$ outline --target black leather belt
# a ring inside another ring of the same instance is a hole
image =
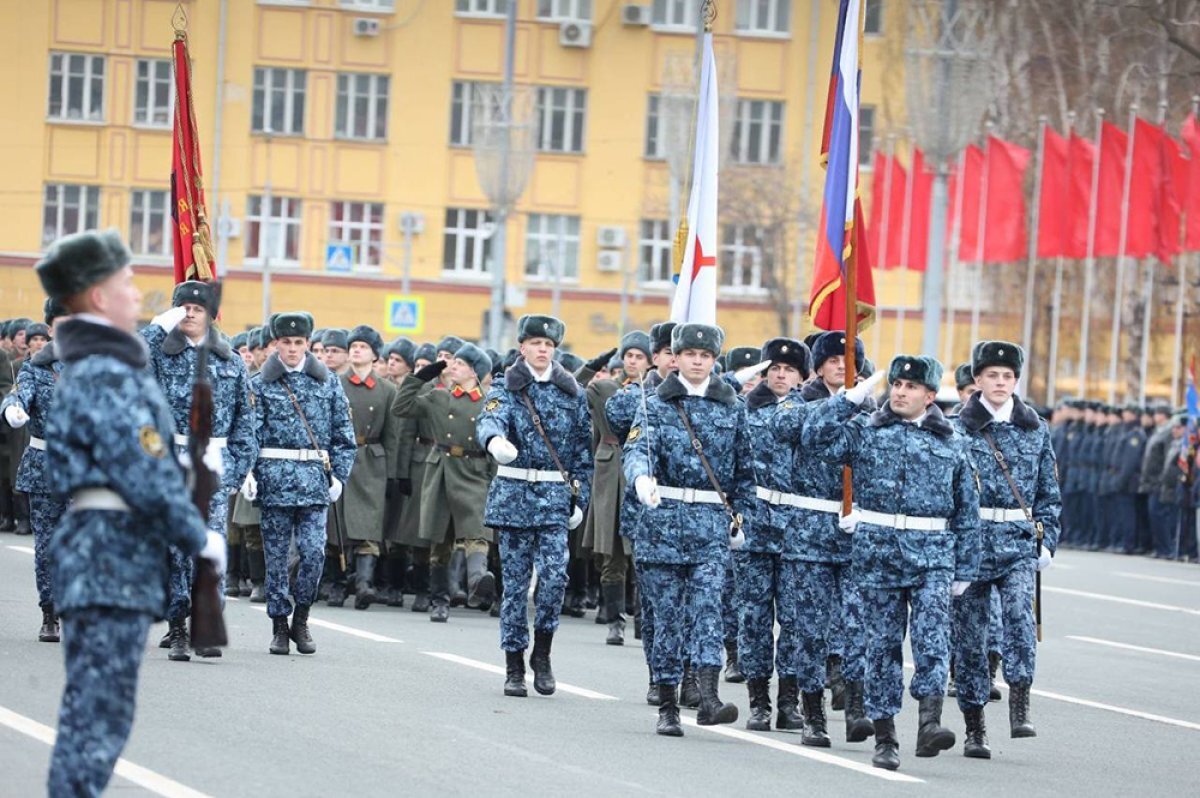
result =
[[[436,441],[433,439],[416,436],[415,441],[418,445],[431,446],[436,445]]]
[[[434,447],[452,457],[484,458],[487,456],[486,452],[479,450],[470,450],[460,446],[437,443]]]

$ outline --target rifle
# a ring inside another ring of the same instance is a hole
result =
[[[188,447],[191,463],[190,485],[193,503],[207,521],[212,496],[220,489],[218,477],[208,467],[204,461],[204,455],[211,441],[214,411],[212,386],[208,371],[208,360],[214,331],[210,317],[204,341],[197,349],[197,362],[193,380],[189,425]],[[222,614],[222,605],[219,587],[220,577],[211,561],[196,557],[191,599],[190,645],[194,649],[228,646],[228,637]],[[220,302],[220,283],[214,283],[215,297],[213,315]]]

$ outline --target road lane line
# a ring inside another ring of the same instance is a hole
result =
[[[774,738],[759,735],[722,725],[712,726],[699,726],[693,717],[685,716],[680,719],[683,725],[801,757],[825,764],[832,765],[889,781],[909,783],[924,783],[924,780],[898,772],[883,770],[874,766],[798,745],[786,743]]]
[[[1172,584],[1189,586],[1194,587],[1200,587],[1200,580],[1191,580],[1139,574],[1130,572],[1117,572],[1115,575],[1133,579],[1137,579],[1167,584]]]
[[[310,626],[326,629],[380,643],[404,643],[402,640],[347,626],[319,619],[310,615],[308,622]],[[251,609],[266,613],[266,608],[257,606]]]
[[[1125,708],[1037,689],[1031,689],[1031,694],[1041,697],[1115,713],[1200,732],[1200,723],[1196,723]]]
[[[35,554],[34,548],[30,547],[14,545],[7,545],[6,548],[31,555]]]
[[[499,666],[450,653],[431,651],[422,651],[423,654],[450,662],[474,668],[499,675],[505,675],[505,669]],[[570,694],[594,700],[613,701],[619,701],[617,697],[557,681],[557,690]],[[526,681],[531,683],[532,677],[527,674]]]
[[[195,790],[147,768],[143,767],[120,757],[115,764],[114,773],[118,776],[163,798],[211,798],[208,794]],[[56,734],[55,729],[0,706],[0,724],[50,746],[55,744]]]
[[[1154,648],[1145,647],[1085,636],[1075,636],[1067,635],[1067,639],[1115,648],[1139,652],[1155,654],[1168,657],[1183,659],[1191,661],[1200,662],[1200,656]]]
[[[1151,609],[1155,609],[1192,615],[1200,616],[1200,609],[1195,609],[1110,595],[1058,587],[1045,586],[1041,589],[1046,592],[1124,604]]]

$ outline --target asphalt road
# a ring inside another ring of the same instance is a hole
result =
[[[830,713],[834,747],[823,751],[801,747],[796,733],[746,733],[741,724],[713,729],[688,725],[683,740],[654,735],[655,710],[644,703],[646,672],[641,650],[631,636],[624,648],[605,646],[603,626],[565,617],[552,656],[560,690],[554,697],[505,698],[496,620],[478,612],[454,611],[450,624],[434,624],[407,609],[314,609],[315,656],[268,656],[270,625],[260,605],[231,601],[226,612],[232,642],[223,659],[174,664],[156,647],[148,647],[142,671],[136,725],[108,794],[121,796],[474,795],[745,795],[801,790],[840,795],[867,794],[953,796],[1195,794],[1194,756],[1200,737],[1200,567],[1137,558],[1069,551],[1062,553],[1045,578],[1045,630],[1031,712],[1040,736],[1032,740],[1009,740],[1006,702],[988,708],[992,761],[968,760],[961,756],[962,718],[948,702],[945,720],[959,735],[959,746],[934,759],[914,758],[916,707],[908,700],[898,722],[903,767],[894,775],[870,767],[871,743],[845,744],[840,713]],[[61,647],[35,642],[40,619],[33,583],[31,539],[0,534],[0,798],[42,795],[63,675]],[[722,696],[748,711],[744,686],[722,684]],[[147,646],[154,646],[165,627],[156,625]]]

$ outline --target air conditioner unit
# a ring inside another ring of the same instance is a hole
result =
[[[381,29],[380,21],[378,19],[366,18],[353,18],[353,32],[355,36],[362,37],[375,37],[380,35]]]
[[[622,253],[618,250],[603,250],[598,253],[597,260],[597,270],[601,272],[619,272],[622,268]]]
[[[591,22],[580,20],[561,22],[559,34],[559,44],[564,47],[587,48],[591,47],[592,31]]]
[[[623,25],[628,26],[648,26],[651,22],[651,10],[648,5],[640,4],[627,4],[622,7],[621,14],[621,20]]]
[[[602,248],[621,248],[625,246],[626,239],[625,228],[620,226],[600,226],[597,231],[597,239],[598,245]]]

